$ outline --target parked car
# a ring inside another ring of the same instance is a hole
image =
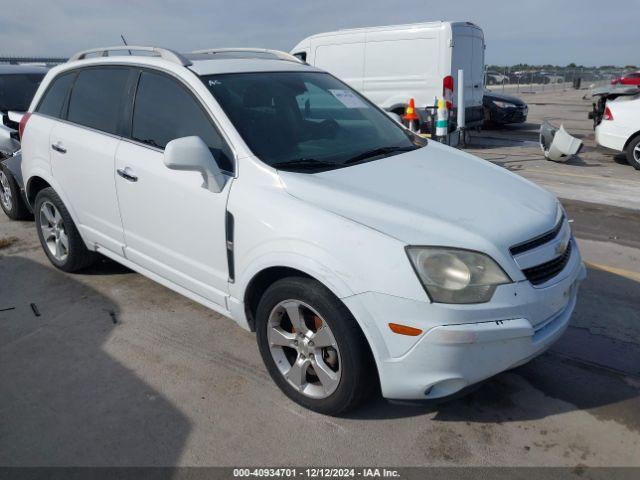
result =
[[[486,71],[486,85],[500,85],[509,83],[509,76],[505,75],[498,72]]]
[[[526,103],[517,97],[486,90],[483,97],[483,104],[485,112],[485,123],[501,125],[515,123],[522,123],[526,121],[528,113],[528,107]]]
[[[0,65],[0,115],[3,116],[4,124],[8,126],[12,126],[8,121],[7,112],[14,111],[22,112],[26,111],[37,89],[48,70],[46,67],[25,65]],[[12,125],[16,129],[17,125]]]
[[[0,207],[10,219],[21,220],[29,218],[31,214],[21,194],[20,162],[18,132],[17,114],[9,113],[11,111],[23,112],[27,110],[34,94],[48,69],[44,67],[23,65],[0,65],[0,115],[2,119],[0,126]]]
[[[619,77],[612,79],[611,84],[615,85],[619,84],[624,85],[635,85],[640,86],[640,71],[633,72],[627,73]]]
[[[565,76],[549,73],[544,73],[544,72],[540,74],[540,83],[547,84],[560,84],[565,82]]]
[[[604,112],[602,119],[595,129],[596,142],[601,146],[621,152],[625,152],[628,161],[635,169],[640,170],[640,93],[633,96],[620,96],[612,100],[607,100]]]
[[[456,89],[458,70],[464,69],[466,125],[471,127],[481,125],[483,120],[482,95],[484,88],[484,36],[481,28],[469,22],[431,22],[425,23],[351,29],[317,34],[304,39],[291,50],[292,54],[312,65],[330,72],[370,99],[385,110],[402,115],[410,99],[414,98],[416,110],[422,121],[426,120],[426,107],[435,107],[434,98],[446,98],[451,108],[457,108]]]
[[[99,252],[257,332],[257,343],[269,374],[286,395],[306,408],[336,415],[358,405],[378,383],[385,398],[426,399],[445,397],[497,373],[530,360],[554,343],[567,327],[585,269],[561,204],[553,195],[521,177],[461,151],[418,137],[337,78],[281,52],[224,51],[185,56],[165,49],[131,46],[122,48],[160,56],[102,56],[103,49],[80,53],[48,74],[21,123],[23,155],[22,169],[43,250],[53,265],[69,273],[90,266]]]
[[[21,153],[19,149],[18,151],[4,158],[0,163],[0,207],[9,218],[13,220],[25,220],[33,218],[32,212],[27,201],[22,179],[21,166]]]
[[[606,103],[619,97],[624,96],[632,96],[640,94],[640,86],[624,85],[607,85],[599,87],[595,87],[591,89],[591,97],[595,100],[592,104],[592,109],[588,114],[588,118],[593,120],[593,124],[594,130],[601,122],[604,116],[605,112]]]

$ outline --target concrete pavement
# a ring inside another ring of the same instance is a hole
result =
[[[81,274],[66,274],[51,268],[39,244],[32,222],[11,222],[0,214],[0,364],[0,465],[127,465],[255,465],[380,465],[403,466],[436,465],[627,465],[640,466],[640,236],[639,207],[637,183],[640,173],[593,148],[570,165],[549,164],[530,146],[485,147],[479,141],[474,148],[480,153],[570,199],[565,204],[589,270],[571,325],[560,341],[548,352],[524,366],[490,379],[468,396],[439,405],[421,406],[391,405],[377,397],[346,418],[325,417],[296,406],[279,392],[262,365],[253,335],[238,328],[232,322],[108,260]],[[509,130],[486,134],[515,142],[522,136]],[[544,105],[532,106],[532,121],[547,115]],[[568,130],[573,131],[572,117],[584,114],[567,105]],[[522,129],[531,141],[532,127]],[[577,131],[588,140],[588,130]],[[625,201],[624,193],[637,196]]]

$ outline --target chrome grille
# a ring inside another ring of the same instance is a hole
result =
[[[511,247],[510,251],[513,256],[517,255],[533,249],[550,241],[554,239],[558,234],[562,228],[565,218],[564,214],[560,220],[554,228],[550,231],[532,239],[517,245]]]
[[[529,268],[522,270],[527,279],[534,285],[539,285],[544,283],[559,274],[566,266],[570,258],[572,250],[572,241],[569,241],[563,254],[548,262]]]

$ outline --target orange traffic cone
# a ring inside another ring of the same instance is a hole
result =
[[[405,110],[405,113],[403,117],[404,120],[411,122],[419,119],[419,117],[416,112],[415,107],[415,102],[413,98],[411,98],[408,105]]]

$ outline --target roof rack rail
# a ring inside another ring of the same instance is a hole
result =
[[[143,46],[114,46],[112,47],[105,47],[92,49],[79,52],[70,57],[68,61],[73,61],[85,59],[91,54],[101,54],[106,57],[110,51],[128,51],[131,56],[133,51],[142,51],[154,53],[164,59],[183,66],[189,66],[193,63],[181,54],[169,49],[157,47]]]
[[[196,50],[191,53],[198,54],[211,54],[231,52],[264,53],[272,54],[273,55],[281,60],[292,61],[299,63],[305,63],[298,58],[286,52],[281,51],[277,50],[260,48],[215,48],[209,49]]]

